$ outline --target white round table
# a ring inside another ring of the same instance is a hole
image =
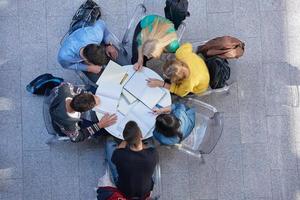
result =
[[[121,113],[118,110],[116,114],[118,117],[118,118],[117,122],[113,125],[109,127],[106,128],[106,129],[109,133],[115,137],[123,140],[123,138],[122,131],[118,129],[118,125],[121,123],[125,123],[121,120],[124,120],[125,116]],[[171,96],[169,90],[163,88],[161,89],[165,90],[166,94],[158,103],[159,105],[163,107],[170,106],[172,102],[171,101]],[[142,70],[143,73],[150,78],[155,78],[161,80],[163,80],[156,72],[146,67],[143,67]],[[123,86],[135,72],[134,68],[133,69],[133,65],[122,66],[128,70],[127,72],[128,76],[126,80],[124,82]],[[154,128],[154,124],[153,123],[153,128],[147,133],[142,133],[143,135],[143,139],[148,139],[146,138],[152,137],[153,134],[152,133]],[[98,119],[101,119],[103,115],[103,114],[96,112]],[[135,76],[137,75],[139,74],[135,74]],[[138,72],[136,72],[136,73],[140,73]]]

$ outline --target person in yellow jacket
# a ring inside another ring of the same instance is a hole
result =
[[[175,52],[176,59],[172,61],[168,61],[163,68],[164,74],[171,82],[171,84],[165,82],[157,79],[150,78],[146,81],[148,81],[148,86],[153,87],[163,87],[170,90],[170,92],[182,97],[186,96],[190,93],[199,94],[205,92],[208,88],[210,79],[209,72],[205,63],[204,60],[192,51],[192,43],[185,43],[177,49],[176,54]]]

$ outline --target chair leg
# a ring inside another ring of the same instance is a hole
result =
[[[51,145],[54,140],[56,140],[57,136],[53,135],[53,136],[50,137],[52,138],[47,139],[45,143],[48,145]]]
[[[122,39],[122,46],[126,46],[129,41],[129,38],[128,38],[130,30],[134,27],[131,26],[133,26],[136,19],[140,13],[138,12],[140,8],[142,14],[146,13],[147,10],[144,4],[138,4],[136,8],[135,9],[134,14],[130,21],[125,33]]]

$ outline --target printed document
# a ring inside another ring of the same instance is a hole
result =
[[[96,94],[99,98],[100,96],[100,105],[94,108],[95,111],[103,113],[116,113],[118,104],[122,89],[122,86],[119,84],[101,84],[97,89]]]
[[[147,81],[146,80],[150,77],[148,77],[142,72],[136,72],[126,84],[125,83],[124,89],[134,96],[142,102],[149,108],[151,109],[163,98],[166,93],[164,90],[158,87],[152,88],[147,85]]]

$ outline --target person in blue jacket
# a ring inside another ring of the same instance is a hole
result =
[[[162,108],[157,108],[153,109],[154,113],[158,114],[156,119],[155,128],[153,132],[153,136],[160,144],[167,145],[172,145],[177,144],[189,136],[193,129],[195,125],[195,110],[181,103],[175,103],[170,106]]]

